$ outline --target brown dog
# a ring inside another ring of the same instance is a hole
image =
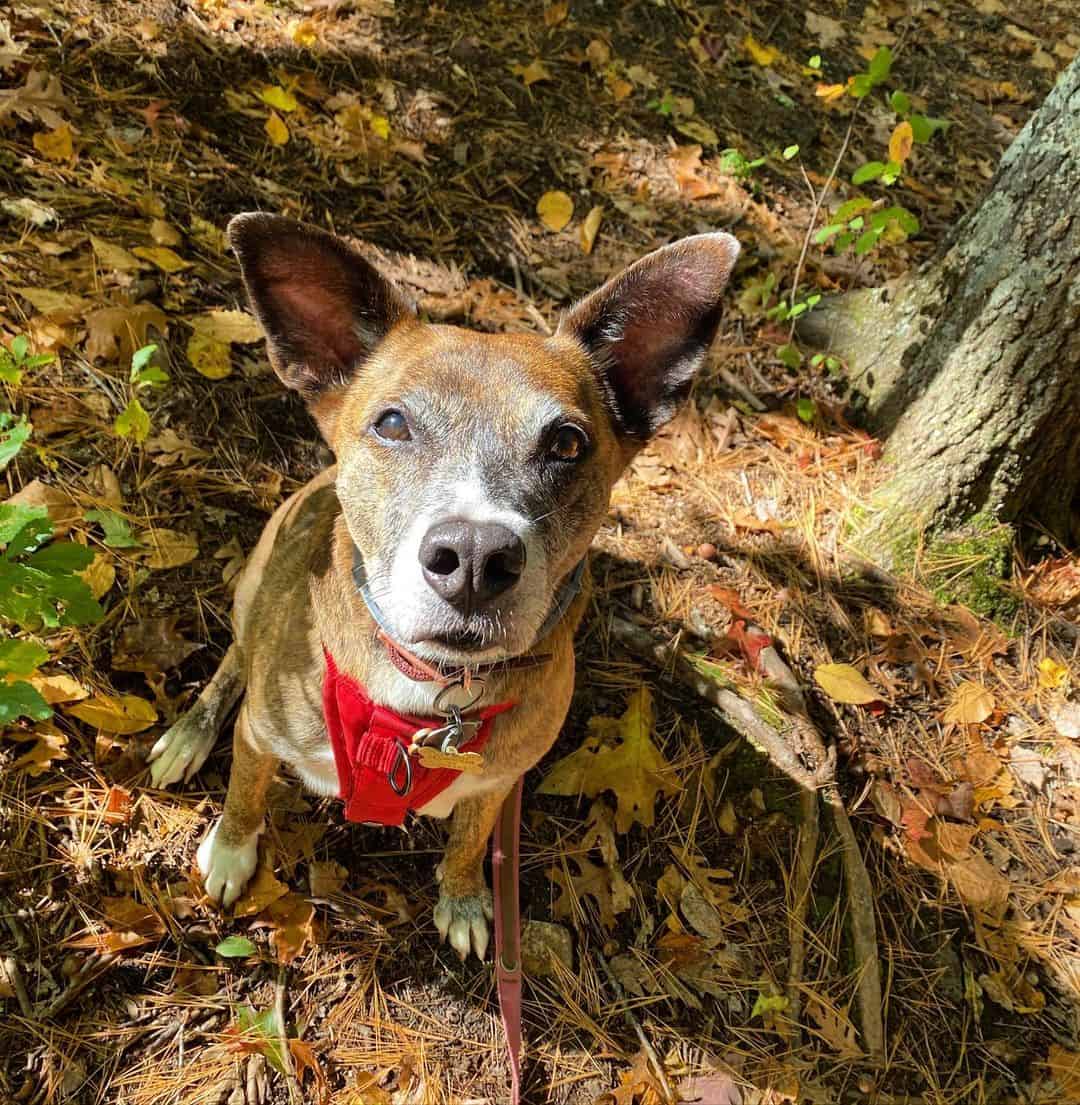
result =
[[[569,311],[554,336],[482,334],[418,321],[410,305],[356,250],[339,238],[275,216],[253,213],[235,217],[228,230],[277,375],[302,395],[339,462],[289,498],[271,518],[236,588],[233,645],[194,708],[158,741],[151,753],[153,782],[166,786],[199,770],[231,708],[247,687],[235,728],[232,771],[223,815],[197,850],[207,892],[229,906],[254,872],[269,783],[282,760],[315,792],[345,796],[349,818],[397,824],[407,808],[452,820],[434,921],[460,955],[486,953],[490,905],[482,858],[501,804],[518,778],[550,749],[566,716],[574,680],[573,636],[585,605],[582,565],[615,481],[644,441],[677,411],[715,334],[739,243],[723,232],[686,238],[646,256]]]

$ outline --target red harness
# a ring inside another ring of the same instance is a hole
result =
[[[374,703],[358,681],[340,671],[326,651],[326,674],[323,686],[323,704],[325,720],[336,763],[340,797],[345,803],[345,817],[351,821],[401,826],[408,811],[420,809],[444,791],[462,772],[449,768],[426,768],[411,755],[414,737],[420,730],[444,723],[445,719],[435,721],[403,715]],[[505,701],[488,707],[466,719],[480,722],[477,733],[458,748],[460,752],[481,752],[490,737],[495,717],[516,705]]]

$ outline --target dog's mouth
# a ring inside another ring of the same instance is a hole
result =
[[[429,643],[457,652],[468,654],[487,650],[497,643],[490,640],[490,635],[479,630],[471,629],[464,629],[437,634],[428,638]]]

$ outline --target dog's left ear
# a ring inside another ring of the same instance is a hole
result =
[[[274,215],[250,211],[232,218],[226,232],[239,260],[250,301],[266,335],[270,361],[283,383],[314,403],[327,393],[345,384],[395,324],[413,315],[412,305],[352,246],[335,235]]]
[[[559,333],[575,337],[589,353],[613,411],[617,428],[631,440],[643,440],[669,420],[689,393],[692,382],[718,329],[723,294],[741,247],[730,234],[718,232],[685,238],[645,256],[576,305],[559,325]]]

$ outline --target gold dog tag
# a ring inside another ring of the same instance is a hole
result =
[[[418,748],[418,757],[420,764],[426,768],[446,768],[469,774],[482,774],[484,769],[483,758],[480,754],[473,752],[459,752],[451,748],[443,751],[434,746],[423,745]]]

